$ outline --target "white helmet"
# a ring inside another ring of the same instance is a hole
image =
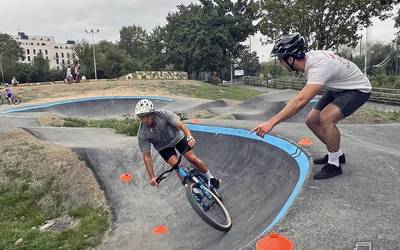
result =
[[[146,114],[152,113],[155,111],[153,103],[150,100],[146,99],[142,99],[136,104],[135,109],[135,115],[138,116]]]

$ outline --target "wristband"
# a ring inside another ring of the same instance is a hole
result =
[[[189,136],[186,138],[188,142],[192,140],[193,140],[195,139],[191,136]]]

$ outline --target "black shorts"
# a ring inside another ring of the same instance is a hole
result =
[[[188,142],[185,137],[180,141],[175,145],[176,146],[166,148],[160,151],[159,152],[159,153],[167,163],[170,157],[177,154],[175,150],[176,148],[181,154],[188,148],[189,148]]]
[[[345,117],[349,116],[365,103],[368,100],[371,93],[367,93],[356,90],[347,90],[336,92],[327,89],[320,99],[314,107],[314,109],[321,111],[329,104],[331,103],[338,107],[343,115]]]

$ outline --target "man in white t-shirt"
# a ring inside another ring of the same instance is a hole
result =
[[[368,79],[355,64],[329,51],[311,51],[306,53],[304,39],[297,33],[283,36],[277,40],[271,53],[272,56],[277,56],[281,64],[290,71],[297,71],[304,72],[307,79],[307,83],[301,91],[287,104],[285,108],[273,117],[265,122],[260,124],[251,131],[262,137],[272,130],[274,126],[289,118],[298,112],[313,98],[323,89],[325,89],[324,94],[308,115],[306,119],[306,124],[312,131],[327,147],[328,154],[323,157],[314,159],[314,164],[326,164],[314,175],[314,179],[327,179],[342,174],[341,163],[345,163],[345,157],[340,148],[340,133],[335,124],[350,115],[366,102],[369,98],[371,91],[371,85]]]

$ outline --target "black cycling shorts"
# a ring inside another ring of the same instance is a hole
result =
[[[321,111],[329,104],[331,103],[338,107],[345,118],[353,113],[366,102],[367,102],[371,93],[366,93],[359,90],[346,90],[338,92],[327,90],[320,99],[314,107],[314,109]]]
[[[175,146],[166,148],[162,150],[159,151],[159,153],[167,163],[170,157],[174,155],[176,156],[177,154],[175,150],[176,148],[181,154],[188,148],[189,148],[188,142],[185,137],[180,141],[179,141]]]

